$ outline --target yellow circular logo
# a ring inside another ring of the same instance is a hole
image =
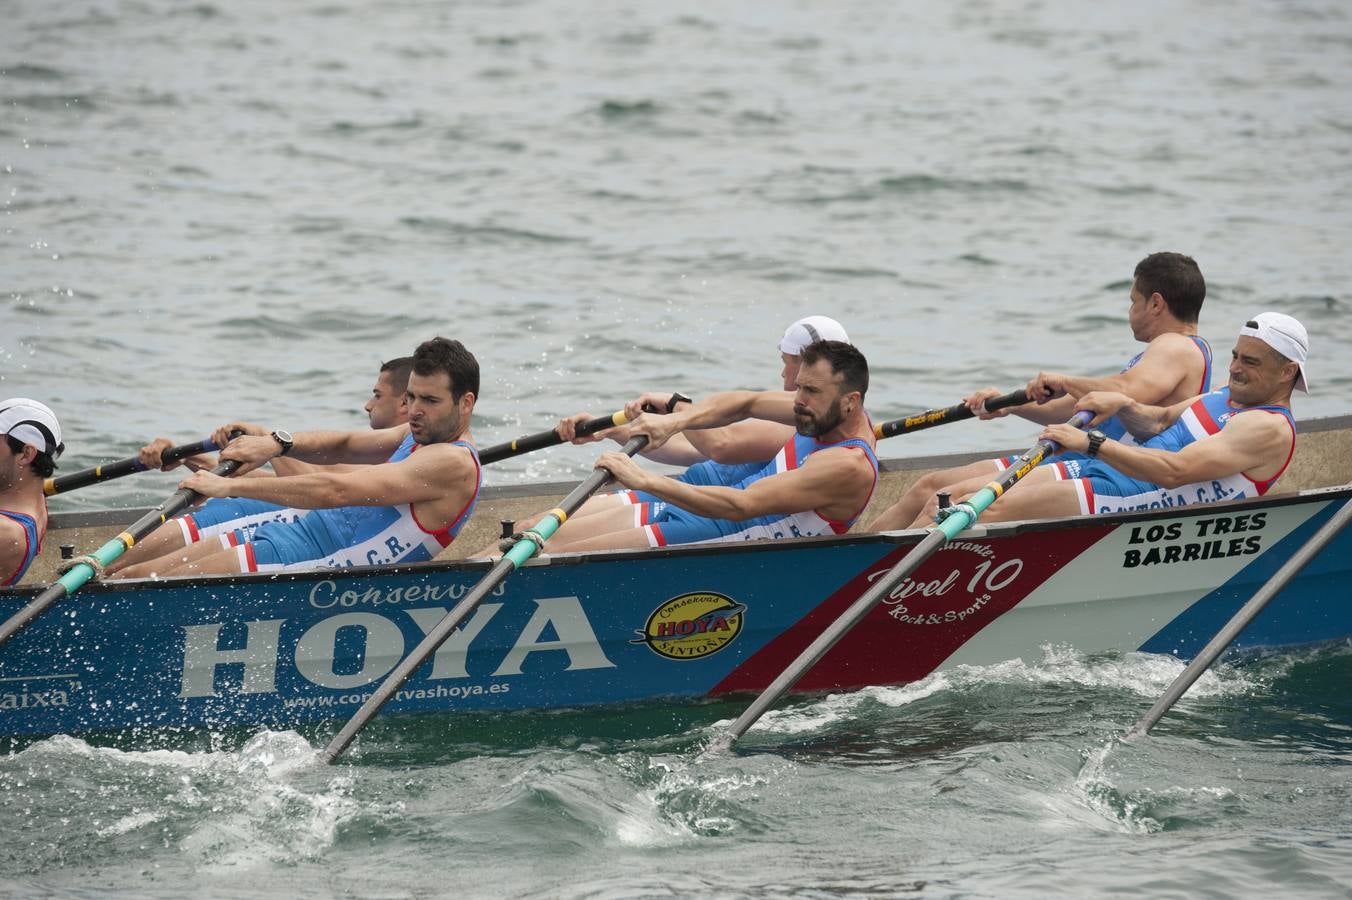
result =
[[[647,620],[645,627],[631,643],[645,643],[656,653],[668,659],[685,660],[701,658],[717,652],[731,643],[741,633],[746,606],[722,594],[713,592],[692,592],[670,599],[654,610]]]

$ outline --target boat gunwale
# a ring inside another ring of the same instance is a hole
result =
[[[951,542],[1004,538],[1024,534],[1077,528],[1115,526],[1142,520],[1170,519],[1194,516],[1215,510],[1219,514],[1251,507],[1270,508],[1326,499],[1352,498],[1352,483],[1236,500],[1162,508],[1136,510],[1092,516],[1076,516],[975,525],[954,537]],[[530,559],[524,567],[573,566],[596,562],[718,555],[722,554],[775,552],[822,545],[895,544],[918,543],[928,532],[927,528],[878,532],[865,532],[775,540],[760,540],[633,549],[547,554]],[[457,559],[428,561],[397,566],[362,566],[308,571],[214,575],[98,582],[84,587],[80,595],[101,595],[131,592],[152,592],[236,584],[324,581],[346,573],[379,577],[469,571],[487,572],[494,564],[488,560]],[[17,599],[42,592],[47,585],[0,589],[0,600]]]

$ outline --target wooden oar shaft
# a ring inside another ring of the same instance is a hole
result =
[[[323,752],[324,762],[331,764],[345,751],[355,737],[464,620],[468,618],[486,597],[539,550],[534,540],[523,538],[517,541],[468,594],[435,625],[409,655],[402,660],[331,741]],[[554,509],[527,532],[537,534],[542,544],[597,490],[609,482],[612,477],[605,469],[596,469]],[[632,457],[649,441],[645,435],[633,437],[620,451]]]
[[[145,466],[135,456],[57,477],[44,480],[44,493],[49,496],[147,470]],[[170,448],[163,453],[162,459],[165,464],[176,462],[188,457],[207,452],[214,452],[220,448],[210,438],[194,443]]]
[[[486,464],[545,448],[558,445],[564,442],[553,429],[529,435],[507,442],[491,446],[479,453],[480,462]],[[576,430],[577,436],[589,436],[604,430],[626,424],[627,420],[625,413],[621,410],[609,416],[593,418],[579,424]]]
[[[1180,674],[1148,712],[1124,735],[1124,740],[1130,741],[1145,735],[1215,661],[1233,641],[1282,589],[1335,537],[1352,521],[1352,500],[1350,500],[1274,573],[1270,579],[1237,612]]]
[[[89,555],[101,566],[106,566],[118,558],[136,542],[185,509],[197,499],[198,493],[183,487],[165,501],[139,519],[124,531]],[[94,566],[80,561],[28,604],[0,625],[0,647],[55,603],[74,593],[96,574]],[[211,470],[213,474],[228,476],[238,468],[241,463],[228,460]]]
[[[953,507],[953,511],[882,578],[877,581],[824,631],[762,692],[725,733],[710,741],[709,752],[715,752],[730,749],[733,743],[773,705],[884,597],[946,543],[973,523],[1002,493],[1032,470],[1042,460],[1056,451],[1058,445],[1048,440],[1041,440],[1015,461],[997,481],[987,485],[966,501]],[[1089,412],[1079,412],[1069,422],[1082,428],[1092,418]]]
[[[957,404],[950,407],[930,410],[875,425],[875,436],[880,439],[934,427],[942,424],[969,419],[976,415],[964,404]],[[985,409],[990,412],[1024,404],[1029,402],[1025,389],[1018,389],[985,402]]]

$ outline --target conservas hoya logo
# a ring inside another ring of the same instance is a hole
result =
[[[717,652],[732,643],[742,630],[745,606],[720,593],[710,592],[691,592],[668,600],[652,612],[639,636],[629,643],[643,643],[660,656],[677,660],[687,660],[705,657]]]

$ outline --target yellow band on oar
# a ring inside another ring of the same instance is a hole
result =
[[[515,452],[518,448],[517,440],[513,439],[510,444],[510,449]]]
[[[561,508],[556,507],[550,510],[546,515],[553,515],[558,521],[561,526],[568,519],[568,514]]]
[[[611,418],[614,425],[619,426],[627,424],[628,420],[625,412],[622,410],[615,413]]]
[[[997,481],[993,481],[985,486],[992,491],[997,499],[1003,494],[1004,490],[1003,486]]]
[[[122,542],[126,548],[130,549],[135,544],[136,540],[132,534],[124,531],[117,538]]]
[[[48,478],[44,480],[43,489],[44,495],[49,496],[53,495],[56,491],[54,478]]]

